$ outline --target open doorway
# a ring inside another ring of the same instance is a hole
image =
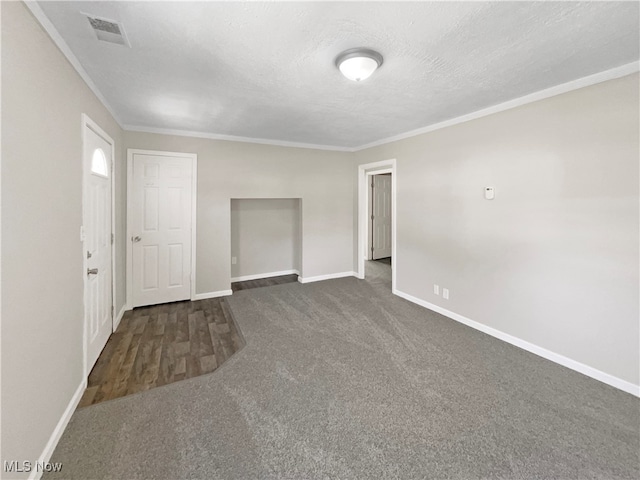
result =
[[[386,284],[393,290],[395,286],[396,271],[395,242],[395,160],[388,160],[359,166],[358,241],[358,278],[365,279],[370,282]]]
[[[391,248],[391,224],[392,214],[391,187],[392,173],[371,175],[369,202],[369,226],[368,230],[369,252],[368,260],[387,260],[390,265],[392,253]]]
[[[391,287],[392,263],[392,247],[391,243],[392,223],[392,173],[370,174],[368,210],[368,257],[365,266],[365,279],[370,282],[386,284]]]

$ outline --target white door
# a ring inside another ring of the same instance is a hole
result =
[[[112,298],[112,259],[111,202],[112,148],[111,144],[85,123],[84,139],[83,224],[84,238],[83,249],[84,259],[85,290],[84,295],[85,305],[86,374],[91,370],[112,332],[113,325]]]
[[[192,157],[182,157],[134,153],[132,157],[132,182],[128,213],[131,217],[129,239],[132,243],[132,307],[164,303],[189,299],[191,291],[192,191]]]
[[[373,207],[372,230],[373,245],[372,246],[372,259],[379,259],[391,256],[391,174],[373,175]]]

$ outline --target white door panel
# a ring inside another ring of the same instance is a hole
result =
[[[372,222],[373,238],[373,259],[391,257],[391,174],[373,175],[373,218]]]
[[[133,307],[189,299],[191,290],[191,264],[192,158],[185,158],[135,153],[133,157],[132,197],[128,207],[131,217],[132,265]]]
[[[87,372],[91,370],[112,332],[113,324],[112,312],[111,227],[111,176],[112,170],[111,145],[89,127],[85,125],[84,144],[83,214],[85,271],[85,315],[87,354]]]

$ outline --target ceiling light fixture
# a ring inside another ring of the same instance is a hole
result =
[[[336,58],[335,63],[338,68],[345,77],[353,81],[359,82],[371,76],[375,70],[381,66],[383,62],[383,58],[381,54],[372,50],[364,48],[353,48],[343,52]]]

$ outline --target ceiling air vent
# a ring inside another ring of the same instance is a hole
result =
[[[130,45],[122,24],[115,21],[93,16],[88,14],[84,14],[88,19],[90,24],[97,36],[98,40],[130,47]]]

